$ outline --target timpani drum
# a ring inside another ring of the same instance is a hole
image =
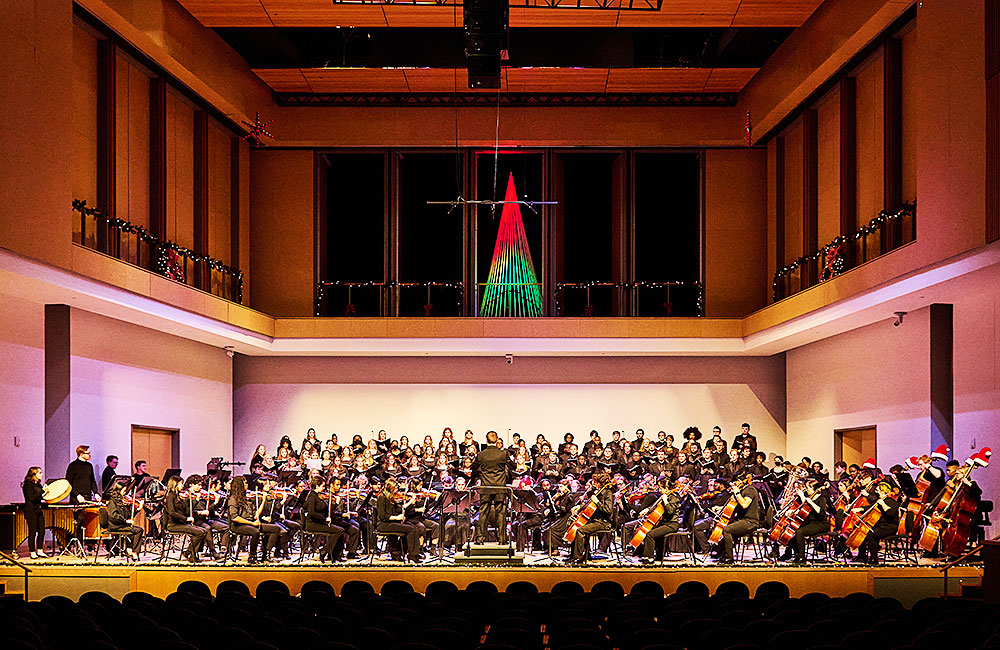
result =
[[[98,539],[100,536],[100,530],[99,507],[86,507],[84,511],[83,525],[84,529],[84,539]]]

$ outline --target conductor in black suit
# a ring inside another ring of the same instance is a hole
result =
[[[482,488],[480,492],[480,511],[476,534],[476,543],[484,543],[487,524],[491,521],[498,529],[499,544],[506,544],[506,508],[507,484],[510,470],[508,454],[498,446],[498,434],[494,431],[489,431],[486,435],[486,446],[476,455],[479,468]]]

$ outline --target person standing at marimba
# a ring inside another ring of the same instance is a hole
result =
[[[94,467],[90,462],[91,455],[89,446],[81,445],[76,448],[77,459],[68,464],[65,477],[71,484],[70,503],[75,506],[84,504],[90,501],[101,501],[100,492],[96,480]],[[83,542],[83,532],[85,513],[84,508],[77,508],[74,512],[75,526],[74,535]]]

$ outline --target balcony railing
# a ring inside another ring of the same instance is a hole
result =
[[[385,317],[390,311],[394,302],[398,302],[400,316],[459,316],[463,315],[465,295],[463,282],[356,282],[324,281],[317,284],[315,294],[315,316],[368,317]]]
[[[881,212],[867,224],[853,233],[839,236],[810,255],[802,257],[776,271],[772,285],[774,302],[780,300],[807,288],[831,279],[849,270],[896,249],[916,239],[916,204],[906,204],[896,213]]]
[[[464,315],[466,295],[463,282],[358,282],[324,281],[316,285],[314,314],[320,317],[385,317],[389,315],[412,317],[452,317]],[[606,317],[629,316],[652,317],[697,317],[703,315],[703,286],[696,282],[590,282],[586,283],[560,283],[555,286],[555,316],[576,317]],[[478,308],[480,297],[488,283],[478,283],[475,287],[475,304]],[[525,316],[530,310],[511,310],[497,312],[505,316]],[[543,289],[539,283],[525,284],[524,288]]]
[[[557,283],[555,296],[557,316],[605,317],[615,315],[644,317],[703,317],[703,285],[697,282],[639,282],[607,282]]]
[[[239,269],[231,267],[216,259],[206,255],[200,255],[175,243],[158,238],[142,227],[115,217],[109,217],[96,209],[86,206],[86,201],[74,200],[71,207],[80,217],[81,244],[178,282],[193,286],[230,301],[242,304],[243,290],[243,273]]]

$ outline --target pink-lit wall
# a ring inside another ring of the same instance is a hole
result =
[[[0,312],[4,314],[0,322],[0,411],[4,418],[4,429],[0,439],[0,504],[22,499],[20,485],[30,465],[44,466],[45,451],[44,430],[44,331],[43,326],[44,306],[19,295],[15,286],[5,282],[0,285]]]
[[[71,393],[69,399],[71,434],[65,462],[71,462],[76,444],[91,444],[96,472],[102,472],[107,454],[119,455],[121,472],[130,467],[132,424],[179,429],[181,462],[185,473],[203,471],[206,459],[215,455],[232,455],[232,363],[222,350],[75,309],[71,313]],[[20,484],[29,466],[45,466],[45,386],[44,305],[33,298],[29,289],[3,275],[0,281],[0,387],[0,410],[4,415],[4,430],[0,440],[0,504],[21,501]],[[60,463],[45,472],[49,478],[61,477],[66,465]]]
[[[878,462],[884,469],[909,457],[930,452],[930,351],[929,310],[925,308],[907,315],[903,326],[896,328],[887,320],[787,352],[788,453],[794,459],[807,455],[831,467],[834,457],[834,430],[875,425],[877,429]]]
[[[357,433],[367,437],[384,428],[391,436],[408,435],[411,442],[420,442],[426,433],[438,438],[445,425],[460,432],[470,427],[481,440],[487,430],[518,432],[531,441],[541,432],[550,440],[560,440],[567,430],[584,440],[592,428],[607,436],[616,428],[632,438],[637,427],[654,436],[661,428],[677,438],[687,426],[695,425],[707,434],[718,423],[728,439],[737,433],[743,420],[751,423],[762,449],[784,454],[784,370],[781,356],[773,358],[516,358],[511,366],[501,358],[237,358],[234,374],[234,449],[237,459],[246,460],[259,442],[274,448],[282,435],[289,435],[298,445],[310,426],[324,439],[336,432],[342,444]]]
[[[930,331],[929,308],[908,313],[900,327],[894,327],[888,317],[885,321],[786,352],[787,382],[788,451],[790,456],[810,455],[828,464],[833,458],[833,430],[873,425],[877,427],[878,462],[883,469],[914,455],[928,452],[931,442],[930,367]],[[1000,268],[990,267],[946,283],[934,297],[954,306],[954,430],[953,457],[962,462],[982,446],[1000,447],[1000,304],[995,287],[1000,286]],[[988,500],[1000,496],[1000,468],[996,464],[975,474]]]
[[[102,472],[107,454],[119,455],[122,469],[131,466],[131,425],[180,430],[180,465],[185,474],[204,472],[207,460],[214,456],[231,456],[232,447],[232,363],[223,350],[75,309],[71,321],[72,448],[79,444],[91,444],[95,468]]]

